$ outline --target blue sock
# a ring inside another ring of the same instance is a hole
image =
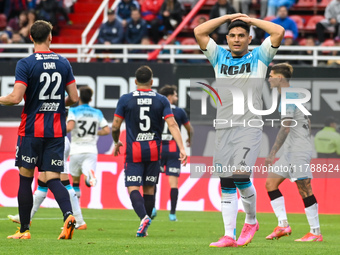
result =
[[[19,174],[20,180],[18,195],[19,214],[21,225],[20,232],[22,233],[29,229],[31,212],[33,205],[33,198],[31,185],[33,180],[33,177],[26,177]]]
[[[136,213],[139,217],[141,219],[142,219],[147,215],[146,210],[144,204],[144,200],[139,191],[137,190],[135,190],[130,193],[130,199],[133,207]]]
[[[171,209],[170,214],[174,214],[176,213],[176,209],[178,197],[178,188],[171,188],[170,194],[171,204]]]
[[[144,197],[144,204],[147,216],[151,216],[153,208],[154,208],[155,203],[155,199],[154,195],[150,195],[144,194],[143,199]]]
[[[70,201],[69,193],[68,192],[61,182],[60,179],[52,179],[46,182],[48,187],[54,195],[55,199],[57,202],[62,212],[64,217],[64,222],[71,213],[72,215],[72,209]]]

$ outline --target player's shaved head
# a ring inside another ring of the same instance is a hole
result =
[[[80,93],[80,99],[82,103],[87,104],[90,102],[93,94],[93,90],[89,87],[88,86],[84,86],[79,89]]]
[[[245,22],[240,20],[236,20],[231,23],[230,24],[228,27],[228,31],[229,31],[234,28],[236,27],[240,27],[244,29],[249,35],[250,31],[250,26]]]
[[[276,74],[280,74],[283,75],[288,81],[292,76],[293,72],[293,68],[290,64],[286,63],[280,63],[272,66],[271,70]]]
[[[150,67],[145,65],[146,66],[142,66],[137,69],[135,74],[137,82],[142,85],[150,85],[149,83],[151,82],[153,75],[152,71]]]
[[[51,34],[53,26],[52,27],[51,23],[42,20],[38,20],[34,22],[35,23],[31,26],[30,33],[30,34],[34,42],[40,44],[45,42],[50,34]]]

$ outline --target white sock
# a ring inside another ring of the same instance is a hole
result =
[[[319,221],[318,212],[318,205],[319,204],[315,203],[314,204],[304,209],[307,217],[308,222],[310,226],[310,232],[314,234],[315,235],[319,235],[321,234]]]
[[[68,186],[65,186],[69,193],[70,197],[71,207],[72,205],[73,216],[75,217],[76,221],[76,225],[79,226],[85,224],[81,211],[80,205],[77,196],[76,192],[74,190],[71,185],[66,185]]]
[[[241,198],[244,208],[244,210],[246,214],[245,223],[250,224],[256,224],[256,191],[254,186],[251,182],[251,186],[241,189],[239,187],[239,190]]]
[[[48,189],[49,188],[45,187],[38,186],[37,190],[34,192],[33,197],[33,206],[31,212],[31,221],[35,214],[46,197]]]
[[[78,200],[80,200],[81,195],[81,191],[79,186],[73,186],[73,188],[77,196]]]
[[[235,241],[236,239],[236,222],[238,210],[238,202],[236,190],[235,188],[235,193],[222,193],[221,200],[221,208],[224,225],[225,231],[225,236],[227,236],[232,237]]]
[[[286,227],[289,225],[287,220],[287,216],[285,208],[285,204],[284,197],[282,196],[279,197],[271,201],[271,205],[275,214],[278,219],[278,226],[282,227]]]

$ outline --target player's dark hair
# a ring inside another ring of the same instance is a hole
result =
[[[52,31],[53,27],[50,23],[42,20],[38,20],[34,22],[35,23],[31,26],[30,33],[32,38],[35,43],[43,43],[45,42]]]
[[[145,66],[142,66],[137,69],[135,74],[137,82],[141,84],[148,84],[151,80],[153,76],[153,74],[151,68],[149,66],[143,65]]]
[[[159,91],[160,94],[165,96],[166,97],[170,95],[174,95],[175,92],[177,92],[177,87],[174,85],[166,85],[162,87]]]
[[[229,24],[228,29],[229,32],[232,28],[239,27],[240,27],[246,30],[249,35],[250,31],[250,26],[245,22],[241,20],[237,20],[233,21],[233,22]]]
[[[293,72],[293,68],[290,64],[286,63],[280,63],[272,66],[271,70],[276,74],[280,74],[283,75],[288,81],[292,76]]]
[[[82,103],[87,104],[89,103],[91,99],[93,94],[93,90],[91,88],[87,86],[84,86],[79,89],[80,93],[80,99]]]

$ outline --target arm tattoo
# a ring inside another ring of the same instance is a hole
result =
[[[303,199],[312,195],[313,195],[311,184],[311,180],[309,177],[308,179],[298,180],[296,182],[298,189],[300,194]]]
[[[287,137],[289,132],[286,131],[286,128],[281,126],[281,127],[278,133],[275,141],[270,153],[271,155],[275,156],[275,155],[281,147],[285,141]]]

